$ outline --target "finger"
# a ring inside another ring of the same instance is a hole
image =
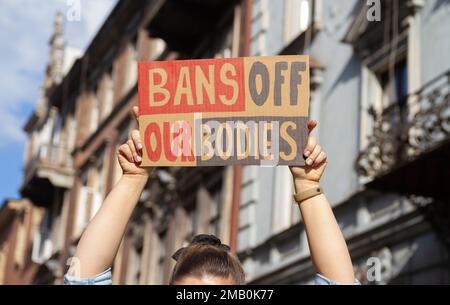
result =
[[[326,161],[327,157],[326,153],[323,151],[321,151],[315,160],[313,164],[313,166],[316,166]]]
[[[134,144],[133,140],[129,139],[127,142],[127,144],[129,147],[130,148],[134,162],[138,163],[142,161],[141,157],[138,154],[136,150],[135,144]]]
[[[316,145],[313,151],[309,157],[307,158],[306,163],[307,165],[311,166],[320,153],[321,153],[322,149],[320,145]]]
[[[131,131],[131,135],[130,135],[132,140],[133,140],[135,148],[138,153],[138,155],[142,155],[143,144],[142,143],[139,131],[136,129],[135,129]]]
[[[132,151],[131,150],[127,144],[124,144],[120,146],[118,150],[118,153],[123,156],[130,162],[134,162],[133,159]]]
[[[308,139],[308,141],[304,151],[304,155],[306,158],[310,156],[314,149],[317,143],[315,137],[311,136],[309,136]]]
[[[139,114],[139,110],[138,106],[133,106],[132,109],[133,115],[136,121],[138,126],[139,126],[139,119],[138,121]]]
[[[318,124],[316,120],[309,120],[307,124],[308,132],[309,135],[314,129],[317,125]]]

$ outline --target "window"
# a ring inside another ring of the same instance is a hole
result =
[[[67,118],[66,122],[67,134],[67,150],[68,154],[72,152],[75,147],[76,138],[77,122],[74,116],[70,114]],[[69,157],[65,159],[72,159]]]
[[[261,0],[259,1],[255,1],[253,8],[252,27],[251,40],[250,45],[250,49],[251,55],[256,56],[265,55],[272,50],[268,50],[267,37],[267,33],[270,27],[271,22],[270,17],[269,0]]]
[[[62,166],[68,164],[67,157],[67,152],[65,142],[67,138],[64,133],[63,124],[63,119],[61,115],[57,113],[55,113],[56,118],[54,127],[53,132],[52,142],[49,146],[49,152],[48,161],[52,164]]]
[[[92,170],[95,170],[95,167],[91,168],[87,168],[83,170],[80,178],[81,182],[81,186],[78,193],[77,207],[76,211],[75,226],[73,234],[74,234],[74,238],[78,238],[86,226],[96,213],[100,207],[102,203],[102,197],[96,188],[92,187],[95,186],[95,179],[92,175]]]
[[[247,249],[253,246],[255,242],[256,228],[256,208],[259,195],[260,179],[259,181],[261,168],[256,166],[244,166],[242,172],[242,179],[240,199],[238,241],[237,250],[240,251]]]
[[[47,161],[49,156],[49,145],[51,140],[53,123],[54,121],[52,116],[49,116],[43,127],[39,132],[37,142],[35,142],[37,150],[39,154],[40,160],[45,161]]]
[[[130,250],[129,254],[128,265],[127,280],[127,284],[129,284],[136,285],[140,283],[141,272],[142,266],[142,238],[140,238],[135,242],[134,242]]]
[[[159,243],[158,268],[158,284],[163,284],[164,282],[165,267],[166,251],[166,233],[165,231],[162,233],[160,233],[159,238]]]
[[[160,249],[158,249],[159,241],[159,236],[153,229],[151,230],[146,230],[146,234],[149,233],[150,235],[149,257],[144,258],[149,260],[149,267],[147,271],[147,277],[148,279],[146,283],[149,284],[158,284],[159,282],[160,275],[159,274],[159,253]]]
[[[137,36],[135,36],[135,37],[129,46],[127,52],[128,52],[127,61],[127,75],[125,87],[125,94],[135,86],[137,82],[137,76],[138,72],[137,67],[139,56],[137,49]]]
[[[123,122],[122,122],[118,128],[119,132],[119,135],[116,144],[116,150],[124,143],[127,141],[130,128],[130,121],[131,120],[127,119]],[[122,175],[122,170],[119,163],[115,157],[115,165],[113,173],[113,185],[115,185],[118,181]]]
[[[273,190],[273,197],[272,202],[277,204],[273,204],[272,223],[272,232],[275,234],[279,233],[291,227],[298,219],[295,215],[300,213],[296,210],[296,206],[293,201],[292,194],[294,193],[293,189],[292,176],[287,166],[275,167],[274,175]]]
[[[56,117],[54,126],[53,131],[52,144],[57,145],[64,139],[64,135],[61,135],[62,131],[62,126],[63,122],[62,121],[62,117],[60,113],[57,113],[57,111],[55,111],[55,117]]]
[[[310,2],[307,0],[285,0],[284,37],[284,43],[289,43],[298,36],[302,33],[308,28],[310,20]]]
[[[219,40],[215,43],[218,45],[214,48],[217,48],[218,50],[215,55],[214,57],[217,58],[228,58],[232,57],[232,52],[237,50],[233,50],[233,36],[234,32],[233,31],[229,31],[223,34],[224,38]]]
[[[196,210],[194,207],[190,207],[186,212],[187,216],[186,235],[185,233],[184,244],[186,245],[190,243],[195,234],[196,222],[197,215]]]
[[[408,77],[407,64],[405,59],[396,64],[392,71],[389,69],[379,74],[378,79],[380,83],[382,90],[382,103],[383,109],[393,104],[397,103],[401,105],[405,104],[408,93]]]
[[[97,95],[97,87],[95,87],[93,91],[89,93],[90,105],[89,129],[89,134],[93,133],[97,130],[99,123],[99,113],[100,115],[99,101]]]
[[[254,235],[256,223],[255,222],[255,203],[249,203],[240,207],[239,220],[238,243],[237,250],[242,251],[247,249],[253,246],[254,242]]]
[[[50,237],[50,231],[52,227],[53,223],[54,215],[54,205],[50,205],[45,211],[39,230],[36,231],[33,241],[32,260],[37,263],[40,264],[46,261],[51,255],[53,250],[53,246],[52,241]]]
[[[86,186],[81,188],[79,204],[81,216],[81,220],[82,228],[84,229],[96,213],[100,207],[102,200],[100,194],[91,187]]]
[[[138,54],[135,47],[135,44],[129,41],[123,48],[120,52],[114,63],[113,73],[114,75],[114,102],[115,104],[119,103],[122,99],[136,83],[137,77],[137,62]]]
[[[42,223],[41,228],[43,231],[48,232],[50,231],[52,227],[52,223],[54,216],[54,207],[52,203],[45,211],[44,217]]]
[[[419,77],[420,65],[420,51],[415,49],[420,47],[413,43],[420,40],[416,26],[415,18],[421,14],[416,14],[421,5],[417,4],[410,5],[409,1],[386,1],[385,8],[381,12],[381,18],[384,22],[371,22],[366,18],[368,6],[363,5],[352,21],[343,40],[352,45],[355,52],[362,60],[362,68],[360,120],[360,148],[367,152],[368,145],[376,146],[374,135],[375,130],[383,129],[383,133],[393,139],[398,137],[392,133],[399,132],[398,125],[407,114],[402,112],[407,103],[408,93]],[[385,141],[385,150],[395,146]],[[393,132],[387,132],[388,128]]]
[[[93,182],[92,187],[96,190],[97,190],[101,197],[104,197],[106,194],[106,187],[108,167],[108,155],[106,152],[106,148],[104,145],[97,153],[96,155],[95,166],[93,174]]]
[[[48,236],[51,241],[52,245],[52,254],[60,250],[61,250],[61,240],[63,232],[61,228],[62,209],[63,199],[63,192],[64,191],[60,190],[56,192],[54,201],[53,202],[53,211],[51,217],[51,224],[48,230]]]
[[[113,106],[113,97],[114,93],[113,88],[114,85],[112,77],[112,66],[103,75],[100,81],[99,89],[97,92],[99,103],[99,112],[100,120],[104,119],[109,115],[112,110]]]
[[[406,106],[409,87],[407,60],[405,56],[399,58],[396,64],[390,70],[388,62],[382,66],[375,69],[371,66],[367,66],[363,67],[362,76],[362,88],[361,111],[360,115],[361,119],[361,128],[360,145],[363,150],[368,144],[368,139],[373,133],[373,129],[375,125],[375,120],[389,108],[396,105],[401,109]],[[397,111],[392,111],[389,113],[393,116],[392,123],[397,124],[395,121]],[[385,113],[385,120],[390,120],[387,117],[389,114]]]
[[[220,237],[221,235],[221,219],[222,197],[222,192],[221,185],[222,184],[218,183],[214,186],[214,188],[210,190],[211,202],[210,206],[209,225],[209,233]]]

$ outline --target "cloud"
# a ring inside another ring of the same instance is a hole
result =
[[[21,131],[22,126],[37,102],[39,94],[39,89],[42,83],[48,58],[48,42],[52,31],[54,16],[57,10],[67,13],[69,0],[49,0],[45,1],[31,0],[2,0],[0,6],[0,121],[2,125],[0,129],[0,147],[11,142],[23,142],[25,137]],[[65,37],[68,45],[84,49],[88,44],[117,0],[81,0],[81,21],[65,22]]]

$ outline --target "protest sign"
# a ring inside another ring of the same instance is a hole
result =
[[[307,126],[309,102],[309,58],[305,56],[274,56],[218,59],[141,62],[138,69],[139,126],[144,145],[142,166],[217,166],[241,164],[246,165],[304,165],[302,154],[307,138]]]

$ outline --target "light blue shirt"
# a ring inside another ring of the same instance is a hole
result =
[[[112,285],[112,278],[111,267],[105,271],[93,277],[89,278],[82,278],[72,277],[66,274],[64,277],[64,284],[67,285]],[[314,283],[317,285],[341,285],[343,284],[329,279],[322,275],[316,273]],[[356,280],[355,285],[361,284]]]
[[[107,270],[93,277],[89,278],[79,278],[70,276],[66,274],[64,277],[64,285],[112,285],[112,277],[111,268],[108,268]]]

